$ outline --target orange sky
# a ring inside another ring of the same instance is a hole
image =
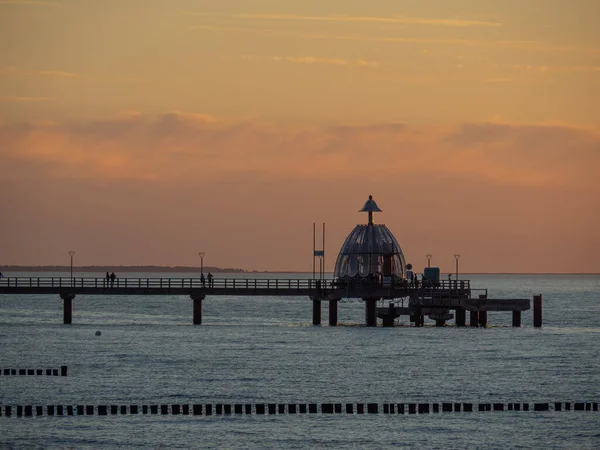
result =
[[[205,251],[205,265],[261,270],[311,270],[312,222],[327,222],[326,262],[329,270],[346,235],[367,218],[357,212],[371,193],[384,211],[375,218],[393,230],[408,260],[422,269],[428,252],[443,271],[454,270],[454,253],[461,253],[461,269],[468,272],[600,272],[600,50],[599,3],[594,0],[507,0],[503,2],[475,0],[371,1],[307,0],[299,4],[278,1],[130,0],[0,0],[0,185],[3,209],[0,221],[0,264],[68,264],[68,250],[76,251],[75,264],[116,264],[199,265],[198,251]]]

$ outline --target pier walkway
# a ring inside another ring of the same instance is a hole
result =
[[[76,295],[188,295],[199,294],[221,296],[295,296],[318,297],[322,300],[330,299],[375,297],[391,299],[415,296],[426,298],[465,298],[471,296],[470,280],[452,281],[441,281],[433,285],[425,284],[412,285],[407,283],[394,284],[341,282],[323,281],[316,279],[235,278],[214,278],[210,284],[207,280],[203,284],[199,277],[179,278],[116,278],[113,283],[105,278],[83,277],[11,277],[0,279],[0,294],[63,294],[68,293]],[[484,288],[478,291],[488,294]]]

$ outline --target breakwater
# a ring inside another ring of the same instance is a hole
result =
[[[206,416],[251,415],[277,415],[314,414],[328,415],[335,414],[390,414],[403,415],[449,413],[500,412],[504,411],[523,412],[554,412],[587,411],[598,412],[599,402],[549,402],[471,403],[467,402],[417,403],[360,403],[239,403],[233,404],[213,403],[179,404],[157,404],[141,405],[133,404],[109,405],[105,404],[93,405],[0,405],[0,417],[69,416],[150,415],[183,415]]]

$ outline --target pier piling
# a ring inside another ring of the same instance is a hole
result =
[[[487,327],[487,311],[479,311],[479,326],[482,327]]]
[[[533,323],[534,327],[542,327],[542,296],[540,293],[539,295],[535,295],[533,298]]]
[[[69,293],[63,293],[59,295],[63,301],[63,324],[72,324],[73,301],[75,297],[75,294]]]
[[[466,312],[464,308],[458,307],[457,306],[455,313],[455,322],[456,326],[460,327],[464,327],[466,324]]]
[[[365,304],[365,321],[367,326],[372,327],[377,326],[377,317],[376,312],[377,298],[368,298],[364,299]]]
[[[191,298],[193,302],[193,324],[196,325],[201,325],[202,321],[202,302],[206,296],[202,295],[192,295]]]
[[[512,326],[515,327],[521,327],[521,311],[515,311],[517,310],[513,311],[512,312]]]
[[[312,315],[313,325],[320,325],[321,323],[321,301],[319,300],[313,300],[313,306]]]
[[[333,300],[329,300],[329,326],[337,326],[338,318],[338,301],[339,300],[335,299]]]

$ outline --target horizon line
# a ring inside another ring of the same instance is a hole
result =
[[[143,268],[164,269],[172,271],[175,269],[184,269],[191,272],[200,271],[200,267],[194,266],[169,266],[146,264],[138,265],[93,265],[73,266],[73,270],[88,273],[87,269],[104,269],[108,268],[123,269]],[[600,272],[463,272],[458,275],[600,275]],[[70,271],[71,267],[67,265],[0,265],[0,270],[21,272],[36,271],[31,269],[60,269],[66,271]],[[224,273],[230,272],[249,273],[302,273],[311,274],[313,271],[277,270],[255,270],[230,267],[205,266],[203,270],[211,269],[216,272],[214,269],[218,269]],[[332,274],[332,271],[327,271],[326,274]],[[447,272],[453,275],[455,272]]]

